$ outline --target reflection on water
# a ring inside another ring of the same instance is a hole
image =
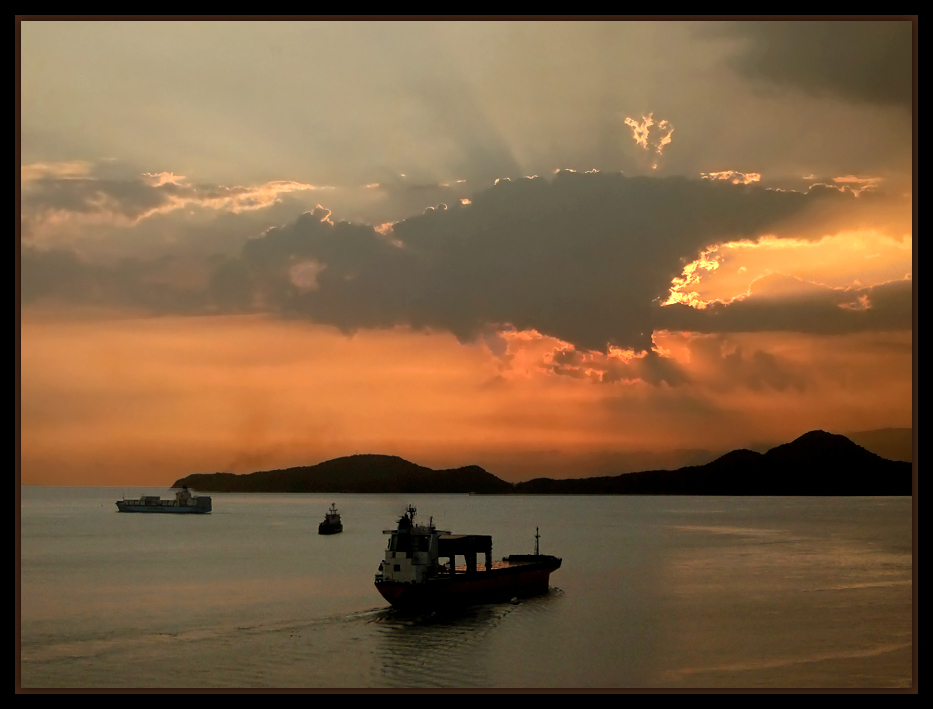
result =
[[[673,681],[681,682],[689,678],[702,675],[727,675],[735,673],[752,672],[777,669],[790,670],[796,665],[802,665],[824,663],[828,664],[833,661],[856,659],[876,658],[883,655],[894,653],[902,654],[912,646],[910,642],[886,643],[870,648],[840,652],[774,658],[748,661],[718,666],[694,667],[685,667],[669,673]]]
[[[898,687],[912,684],[912,523],[910,498],[737,498],[424,496],[423,500],[370,495],[216,495],[214,514],[197,519],[116,514],[111,490],[68,491],[23,489],[21,536],[21,670],[23,687],[350,687],[426,688],[541,687]],[[546,595],[509,603],[424,615],[408,615],[389,609],[372,584],[386,541],[381,531],[411,501],[452,530],[492,534],[500,555],[524,550],[536,525],[547,532],[548,552],[564,558]],[[317,535],[320,514],[336,501],[347,524],[342,535]]]
[[[486,661],[486,654],[477,648],[502,620],[510,606],[486,606],[461,612],[410,618],[388,612],[378,623],[374,655],[379,684],[389,687],[491,687],[491,673]]]
[[[373,685],[391,687],[453,687],[476,688],[509,686],[508,668],[494,663],[495,657],[490,651],[500,633],[508,633],[521,644],[537,614],[547,611],[548,607],[562,596],[562,591],[552,587],[547,594],[523,600],[515,605],[505,603],[420,614],[408,614],[388,609],[372,620],[377,629],[374,648],[374,665],[377,676]]]
[[[800,522],[779,529],[671,525],[673,532],[687,535],[671,549],[665,569],[672,616],[664,628],[671,651],[670,666],[661,673],[660,684],[667,686],[843,687],[854,686],[896,687],[910,685],[912,558],[900,548],[903,536],[866,542],[864,529],[858,538],[831,533],[817,537]]]

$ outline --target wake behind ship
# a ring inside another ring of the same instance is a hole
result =
[[[469,605],[507,601],[515,597],[525,597],[543,594],[548,590],[550,574],[561,566],[561,558],[537,553],[537,533],[535,554],[511,555],[496,563],[492,559],[492,537],[487,535],[456,535],[435,528],[432,517],[427,525],[414,523],[416,508],[409,506],[406,514],[400,518],[397,530],[387,530],[383,533],[391,535],[384,559],[375,578],[375,585],[380,594],[395,607],[406,610],[424,610],[442,606]],[[477,565],[477,556],[481,553],[485,555],[484,566]],[[455,560],[459,556],[465,557],[465,565],[458,567]],[[443,565],[440,559],[450,559]]]
[[[185,486],[182,490],[176,491],[174,500],[163,500],[158,496],[143,496],[137,499],[126,499],[116,502],[119,512],[164,513],[176,513],[199,514],[210,513],[212,509],[211,496],[193,496]]]

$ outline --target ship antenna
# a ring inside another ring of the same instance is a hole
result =
[[[535,544],[535,556],[539,556],[539,540],[540,536],[539,533],[539,529],[540,528],[536,527]]]

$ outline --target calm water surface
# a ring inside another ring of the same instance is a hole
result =
[[[187,687],[453,688],[908,687],[912,685],[912,507],[910,498],[785,498],[394,495],[213,494],[212,515],[117,514],[115,500],[149,493],[171,496],[168,490],[131,488],[22,488],[21,492],[21,675],[22,687]],[[493,535],[493,557],[533,552],[535,526],[541,529],[541,552],[564,558],[547,595],[512,605],[487,605],[448,615],[404,616],[390,610],[372,584],[387,541],[381,530],[391,528],[409,502],[444,530]],[[335,501],[345,523],[342,535],[319,536],[316,527]]]

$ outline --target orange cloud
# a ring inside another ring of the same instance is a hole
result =
[[[643,116],[641,122],[629,117],[624,118],[624,123],[632,128],[633,132],[633,137],[637,145],[646,150],[649,149],[650,130],[655,124],[653,117],[653,113],[649,113],[647,116]],[[673,127],[668,120],[662,120],[656,125],[663,134],[656,138],[650,144],[653,151],[660,155],[666,145],[670,144],[672,140]],[[656,168],[656,163],[651,167]]]
[[[728,180],[735,184],[749,184],[755,182],[760,181],[761,177],[759,173],[743,173],[736,171],[721,171],[723,172],[704,173],[700,173],[703,179],[724,180]]]
[[[667,130],[668,132],[660,138],[657,149],[658,153],[661,153],[664,147],[672,142],[672,134],[674,129],[667,120],[662,120],[657,126],[662,130]]]
[[[670,450],[679,446],[726,450],[762,440],[786,441],[812,428],[841,431],[910,425],[911,382],[911,332],[820,337],[781,333],[719,337],[677,332],[656,332],[654,353],[583,353],[534,331],[501,331],[473,344],[462,345],[452,335],[405,330],[362,330],[348,338],[332,328],[259,316],[137,318],[126,311],[117,319],[31,308],[22,313],[21,440],[23,484],[74,485],[164,485],[193,472],[244,472],[310,464],[355,452],[391,453],[435,468],[477,463],[504,478],[541,475],[524,463],[546,450],[550,475],[569,478],[593,470],[590,457],[627,450]]]
[[[719,261],[714,257],[720,246],[714,246],[702,253],[698,259],[691,263],[687,264],[684,268],[682,277],[678,277],[673,279],[669,297],[662,305],[668,305],[674,303],[683,303],[700,308],[706,307],[706,303],[702,299],[697,291],[688,291],[689,287],[697,285],[701,280],[700,270],[713,271],[719,268]]]
[[[143,176],[149,178],[146,183],[156,187],[166,184],[172,184],[178,186],[182,186],[185,184],[180,181],[186,178],[183,176],[175,176],[174,173],[166,172],[162,172],[160,173],[144,173]]]
[[[874,189],[881,183],[882,179],[878,177],[860,177],[851,175],[832,178],[834,182],[841,183],[845,186],[857,196],[862,192],[866,190]],[[858,187],[853,187],[853,185],[861,185]]]
[[[172,195],[166,204],[143,213],[134,221],[138,222],[155,214],[162,214],[192,205],[201,207],[238,213],[266,208],[277,202],[281,195],[291,192],[309,190],[334,189],[330,187],[322,187],[291,181],[274,181],[261,185],[246,187],[221,187],[188,195]]]
[[[650,127],[655,124],[651,116],[654,114],[650,114],[642,119],[644,120],[640,123],[636,120],[629,117],[625,118],[624,123],[632,127],[635,141],[638,145],[644,149],[648,150],[648,134]]]
[[[63,179],[70,179],[83,178],[90,174],[93,167],[91,163],[84,161],[71,161],[69,162],[45,163],[34,163],[21,166],[21,183],[26,186],[30,183],[44,178]]]
[[[912,272],[912,236],[904,235],[898,240],[882,230],[867,229],[843,232],[817,240],[766,237],[753,241],[732,242],[715,245],[703,251],[696,260],[686,265],[681,276],[673,280],[669,296],[663,305],[681,302],[701,309],[714,302],[724,303],[748,295],[752,283],[768,275],[779,273],[797,278],[802,282],[818,284],[834,288],[875,285],[902,279]]]
[[[659,374],[666,368],[659,360],[665,353],[657,348],[652,352],[636,352],[630,348],[608,347],[607,353],[576,349],[572,344],[533,330],[504,329],[485,337],[489,349],[499,359],[501,376],[507,380],[515,378],[538,378],[559,375],[596,383],[657,383]],[[666,372],[673,377],[673,369]]]

